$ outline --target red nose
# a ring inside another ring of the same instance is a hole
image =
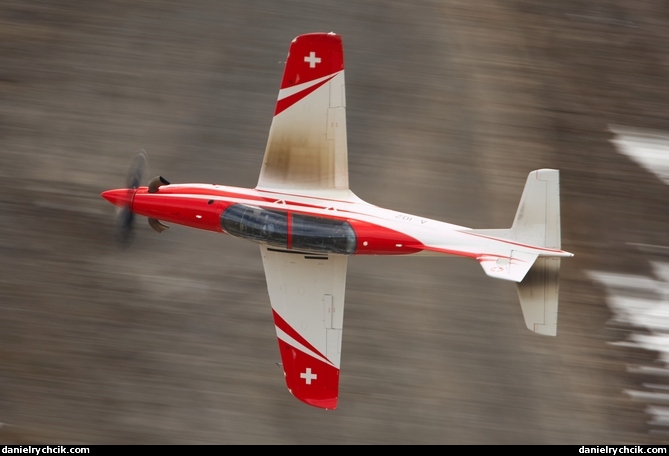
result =
[[[111,203],[117,206],[122,207],[130,207],[132,202],[133,197],[136,190],[134,189],[115,189],[102,192],[101,196]]]

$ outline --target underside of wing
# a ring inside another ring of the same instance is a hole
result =
[[[291,191],[335,196],[348,190],[348,170],[343,47],[341,37],[333,33],[313,33],[298,36],[291,43],[257,187],[259,190],[282,191]]]
[[[312,406],[327,409],[335,409],[337,405],[340,366],[347,257],[340,255],[317,255],[306,253],[282,251],[261,245],[261,251],[286,383],[289,390],[295,397]]]

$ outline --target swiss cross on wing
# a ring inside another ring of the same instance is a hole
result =
[[[321,63],[321,58],[316,56],[316,53],[312,50],[309,55],[304,57],[304,62],[309,63],[309,67],[311,68],[315,68],[317,64]]]
[[[307,385],[311,385],[312,381],[317,379],[318,378],[317,374],[313,373],[311,368],[306,368],[306,371],[300,374],[300,378],[304,379]]]

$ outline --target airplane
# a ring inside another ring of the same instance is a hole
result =
[[[286,385],[293,396],[307,404],[323,409],[336,409],[338,401],[347,264],[349,257],[357,255],[387,255],[454,256],[476,259],[489,277],[515,282],[526,326],[537,334],[556,336],[560,259],[574,255],[561,249],[559,185],[559,170],[539,169],[529,173],[512,226],[505,229],[473,229],[375,206],[360,199],[349,188],[343,41],[339,34],[319,32],[300,35],[291,41],[257,185],[253,189],[201,183],[172,184],[160,175],[140,186],[147,155],[139,154],[129,169],[126,187],[102,192],[101,196],[117,207],[117,237],[124,246],[132,239],[135,214],[148,218],[150,226],[160,233],[169,227],[164,222],[225,234],[259,244]]]

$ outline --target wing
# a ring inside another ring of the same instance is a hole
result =
[[[335,409],[337,404],[339,379],[347,257],[339,255],[318,255],[280,251],[261,245],[261,251],[285,378],[289,391],[297,398],[310,405],[327,409]]]
[[[261,190],[289,190],[293,193],[318,194],[328,191],[328,196],[336,196],[339,190],[348,190],[348,172],[343,48],[341,37],[333,33],[313,33],[297,36],[290,46],[257,188]]]

